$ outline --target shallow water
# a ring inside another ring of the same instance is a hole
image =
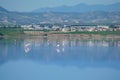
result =
[[[46,38],[48,37],[37,38],[33,37],[35,38],[30,38],[10,39],[1,39],[0,42],[0,80],[120,80],[120,40],[118,39],[106,39],[98,40],[90,39],[86,40],[71,38],[73,39],[67,38]]]

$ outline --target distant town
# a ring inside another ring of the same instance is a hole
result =
[[[84,25],[86,24],[82,25],[64,25],[66,24],[62,25],[58,25],[44,24],[36,24],[38,25],[34,24],[35,25],[31,24],[32,25],[28,24],[30,25],[0,25],[0,28],[21,28],[23,30],[27,30],[32,31],[32,30],[36,31],[34,30],[41,31],[47,31],[45,32],[49,31],[64,32],[81,32],[86,31],[90,32],[105,31],[119,31],[120,29],[120,24],[108,25]]]
[[[34,30],[47,31],[51,31],[66,32],[79,32],[86,31],[90,32],[95,31],[116,31],[120,30],[120,25],[116,25],[118,24],[114,25],[59,25],[61,26],[55,25],[41,25],[43,26],[39,25],[21,25],[21,28],[24,30]]]

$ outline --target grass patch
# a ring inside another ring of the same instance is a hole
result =
[[[19,28],[0,28],[0,34],[4,35],[5,36],[17,36],[23,34],[23,31]]]

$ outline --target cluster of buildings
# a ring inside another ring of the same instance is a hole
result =
[[[39,25],[21,25],[21,28],[25,30],[38,30],[42,31],[47,30],[52,31],[67,32],[73,32],[80,31],[78,32],[82,31],[86,31],[90,32],[95,31],[115,31],[120,30],[120,25],[65,25],[61,26],[55,25],[41,25],[43,26]]]

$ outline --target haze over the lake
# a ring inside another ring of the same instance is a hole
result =
[[[11,11],[15,11],[26,12],[32,11],[39,8],[48,7],[53,7],[65,5],[70,6],[76,5],[81,3],[90,4],[90,5],[95,4],[106,4],[104,5],[115,3],[120,2],[120,0],[0,0],[0,6],[1,6]]]

